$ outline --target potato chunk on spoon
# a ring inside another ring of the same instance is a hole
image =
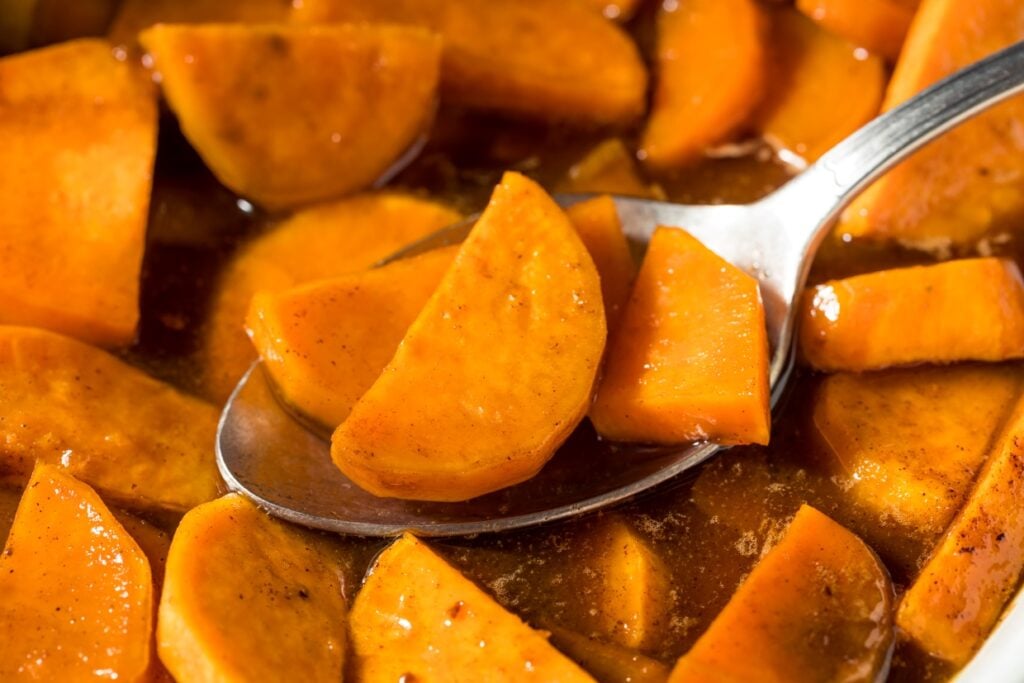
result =
[[[509,530],[553,521],[614,504],[670,479],[712,456],[722,447],[708,442],[659,449],[642,458],[625,458],[603,444],[583,455],[559,453],[538,475],[518,485],[459,503],[424,502],[375,497],[350,482],[331,461],[329,443],[280,408],[260,368],[254,366],[239,384],[223,410],[217,440],[217,462],[229,487],[247,496],[276,515],[306,526],[359,535],[390,536],[409,529],[423,536],[454,536]],[[863,127],[778,191],[751,205],[691,206],[616,196],[615,201],[628,237],[643,245],[658,225],[681,226],[711,250],[756,278],[761,288],[771,351],[770,379],[774,396],[778,396],[788,377],[793,358],[794,305],[818,247],[840,211],[871,182],[931,140],[969,118],[1024,89],[1024,46],[1021,42],[955,74]],[[462,240],[471,226],[460,224],[442,230],[395,255],[409,255]]]

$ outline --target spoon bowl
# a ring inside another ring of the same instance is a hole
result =
[[[239,383],[221,414],[216,446],[218,466],[229,487],[245,495],[278,516],[309,527],[366,536],[390,536],[409,530],[424,536],[457,536],[509,530],[558,520],[618,503],[663,483],[706,460],[722,447],[704,442],[657,448],[618,445],[597,440],[587,425],[580,428],[534,479],[466,502],[440,503],[378,498],[351,483],[331,461],[329,443],[283,409],[258,362]],[[943,132],[1024,89],[1024,46],[1021,42],[955,74],[867,124],[773,194],[750,205],[690,206],[624,197],[614,197],[626,237],[642,248],[658,225],[683,227],[703,244],[759,281],[772,353],[769,375],[775,402],[792,368],[795,306],[817,248],[841,211],[873,180]],[[402,250],[391,259],[407,256],[461,240],[470,228],[466,223],[444,229]],[[559,197],[564,205],[578,198]]]

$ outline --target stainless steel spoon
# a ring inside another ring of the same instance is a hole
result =
[[[573,438],[533,480],[463,503],[430,503],[377,498],[354,486],[331,462],[328,442],[295,420],[279,406],[257,362],[240,382],[221,415],[217,439],[217,464],[229,487],[246,495],[277,516],[314,528],[360,535],[383,536],[410,530],[429,536],[468,535],[530,526],[569,517],[619,502],[666,481],[707,459],[721,447],[708,442],[622,455],[613,444],[587,442],[587,448],[574,448]],[[711,249],[757,278],[765,302],[769,338],[773,351],[770,378],[775,398],[785,383],[793,361],[794,305],[819,245],[841,210],[868,184],[935,137],[1002,100],[1024,90],[1024,43],[1020,43],[957,73],[864,126],[776,192],[751,205],[691,206],[621,197],[614,198],[628,238],[644,244],[657,225],[682,226]],[[399,257],[460,240],[469,229],[462,224],[442,230],[399,253]]]

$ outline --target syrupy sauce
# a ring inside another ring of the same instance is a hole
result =
[[[857,510],[821,466],[820,444],[809,421],[815,385],[821,378],[800,370],[776,413],[771,446],[733,448],[657,491],[616,509],[655,549],[672,573],[671,615],[657,647],[647,654],[670,664],[697,640],[803,501],[811,503],[864,537],[886,539],[876,550],[886,564],[898,589],[905,588],[934,539],[923,540]],[[274,222],[220,186],[183,139],[170,116],[162,117],[142,293],[142,318],[139,341],[127,354],[132,361],[187,390],[197,390],[195,354],[219,271],[239,245]],[[552,187],[598,138],[458,112],[441,111],[438,126],[422,155],[390,185],[439,197],[467,211],[480,209],[504,168],[520,169]],[[587,530],[595,521],[594,515],[544,528],[472,539],[437,541],[435,547],[464,572],[489,590],[500,602],[536,625],[578,624],[594,599],[586,584]],[[674,177],[659,179],[670,199],[692,203],[751,202],[784,182],[790,173],[774,156],[755,146],[749,155],[711,160]],[[837,238],[827,240],[812,272],[812,281],[934,260],[930,255],[895,248],[848,244]],[[891,680],[936,680],[952,673],[940,662],[900,642],[890,671]],[[372,539],[346,539],[354,557],[350,579],[354,593],[365,568],[384,542]],[[586,427],[570,443],[582,452],[599,447]],[[996,245],[996,250],[1016,256],[1021,247],[1013,239]]]

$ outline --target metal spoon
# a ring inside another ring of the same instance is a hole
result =
[[[392,535],[408,529],[427,536],[466,535],[525,527],[561,519],[617,503],[659,484],[704,461],[720,448],[710,442],[621,454],[614,445],[586,440],[587,448],[575,448],[573,438],[533,480],[463,503],[431,503],[377,498],[353,485],[331,462],[328,442],[302,425],[279,406],[258,363],[243,377],[224,409],[218,431],[216,460],[229,488],[241,492],[277,516],[311,527],[360,535]],[[614,198],[628,238],[644,244],[657,225],[682,226],[708,247],[758,279],[765,303],[769,339],[773,349],[770,378],[775,398],[785,383],[793,361],[794,303],[803,286],[815,252],[837,216],[863,188],[930,140],[992,105],[1024,90],[1024,43],[1019,43],[957,73],[864,126],[776,192],[751,205],[691,206],[621,197]],[[463,224],[444,229],[400,253],[406,255],[460,240],[469,229]]]

